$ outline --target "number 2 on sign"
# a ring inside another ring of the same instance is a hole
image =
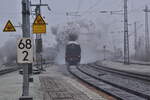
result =
[[[31,60],[32,58],[31,54],[32,56],[32,40],[29,38],[23,38],[19,40],[18,43],[18,48],[20,52],[18,55],[19,57],[17,58],[20,58],[22,64],[23,62],[26,63],[24,62],[29,62],[33,60]],[[21,56],[19,56],[19,55],[20,55]]]
[[[28,57],[28,52],[26,51],[21,52],[26,55],[25,56],[23,60],[24,61],[30,61],[26,58]]]

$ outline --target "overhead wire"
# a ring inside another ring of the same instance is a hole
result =
[[[150,3],[145,3],[147,4],[144,4],[137,8],[132,9],[128,11],[129,15],[131,13],[142,12],[145,6],[146,5],[150,5]]]
[[[80,11],[81,5],[83,2],[83,0],[78,0],[78,3],[76,12],[82,16],[80,17],[85,17],[90,14],[90,15],[95,13],[96,14],[97,14],[99,13],[100,12],[96,10],[92,10],[97,7],[102,0],[98,0],[86,10],[84,11]],[[139,12],[141,11],[142,13],[142,7],[144,10],[144,6],[146,5],[143,5],[139,7],[138,8],[129,10],[128,12],[129,14]],[[58,15],[63,16],[61,15],[66,15],[66,12],[65,11],[63,12],[50,11],[55,15]],[[121,5],[121,9],[123,9],[123,5],[122,7],[123,3],[123,0],[121,0],[119,1],[121,2],[116,5]],[[149,5],[148,3],[147,5]]]
[[[90,15],[94,13],[97,14],[95,13],[99,13],[99,12],[95,10],[96,11],[92,10],[99,5],[99,3],[103,0],[98,0],[86,10],[82,12],[79,13],[81,13],[81,17],[79,18],[82,18],[88,16],[90,13]]]
[[[84,14],[90,11],[96,7],[98,7],[96,6],[100,4],[99,3],[103,0],[97,0],[95,3],[82,13]]]

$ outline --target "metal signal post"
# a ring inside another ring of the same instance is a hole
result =
[[[43,70],[42,61],[43,57],[42,59],[42,47],[43,49],[42,40],[42,35],[40,34],[36,34],[36,41],[35,39],[36,47],[36,59],[37,67],[42,70]],[[36,7],[35,10],[35,14],[37,17],[40,13],[41,15],[41,6],[47,6],[49,11],[50,10],[51,10],[49,6],[47,5],[49,4],[42,4],[41,1],[42,0],[40,0],[40,4],[29,4],[32,6]]]
[[[145,11],[145,60],[148,60],[149,57],[148,56],[150,47],[149,46],[149,30],[148,17],[148,12],[150,12],[150,9],[149,11],[148,6],[145,6],[144,13]]]
[[[129,64],[129,43],[128,30],[128,17],[127,4],[127,0],[124,0],[124,64]]]
[[[134,22],[134,45],[135,53],[135,57],[136,59],[137,49],[137,22]]]
[[[43,49],[42,44],[42,38],[41,34],[36,34],[36,41],[35,39],[36,47],[36,60],[38,68],[40,64],[40,66],[40,69],[43,69],[42,64],[42,53],[41,55],[42,51],[42,47]],[[35,8],[36,17],[38,14],[42,14],[41,13],[40,5],[36,5],[36,10]],[[41,0],[40,3],[41,5]],[[40,63],[39,65],[39,61]]]
[[[29,38],[30,36],[30,4],[29,0],[22,0],[22,29],[23,37],[25,38]],[[27,96],[29,96],[29,75],[28,68],[31,67],[32,67],[32,63],[28,64],[26,63],[24,64],[23,65],[23,87],[22,85],[23,88],[22,97],[20,97],[20,100],[24,99],[25,100],[29,98],[31,99],[32,98]]]

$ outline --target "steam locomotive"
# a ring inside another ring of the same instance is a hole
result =
[[[67,45],[66,44],[66,49],[65,58],[66,64],[71,65],[76,65],[80,63],[81,57],[81,49],[79,44],[75,41],[69,41]]]

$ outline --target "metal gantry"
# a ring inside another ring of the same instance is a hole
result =
[[[128,9],[127,5],[128,7],[127,3],[128,5],[127,0],[124,0],[124,64],[129,64],[130,63],[129,58],[129,40],[128,27],[129,23],[128,25],[128,10],[127,7]],[[110,13],[111,15],[114,14],[120,14],[117,12],[122,12],[122,10],[118,10],[120,11],[100,11],[100,13]]]

